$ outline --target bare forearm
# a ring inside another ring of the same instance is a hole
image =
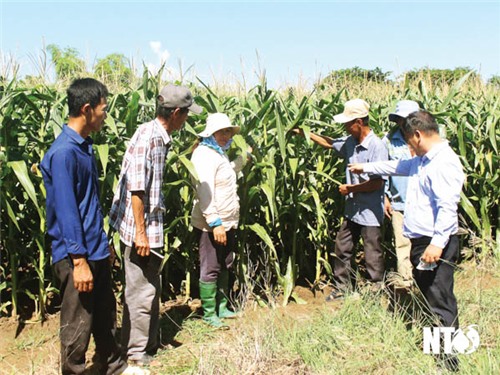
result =
[[[144,193],[132,193],[132,209],[136,226],[136,230],[134,243],[138,256],[149,256],[150,252],[149,241],[147,236],[145,220]]]
[[[133,214],[136,227],[136,233],[146,234],[145,219],[144,196],[144,192],[134,192],[131,197],[131,201]]]
[[[359,184],[351,185],[348,186],[349,193],[355,193],[372,192],[381,189],[384,185],[384,180],[382,179],[373,179],[366,181]]]
[[[319,135],[312,133],[310,133],[310,139],[317,144],[325,148],[329,148],[330,149],[332,148],[333,138],[327,136]]]

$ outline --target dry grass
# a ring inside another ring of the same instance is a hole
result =
[[[175,328],[167,340],[171,345],[157,354],[162,366],[153,368],[153,374],[354,374],[429,374],[437,371],[432,356],[424,355],[421,348],[421,326],[415,323],[408,329],[408,319],[404,319],[400,313],[390,313],[388,297],[383,293],[374,296],[367,293],[331,304],[323,303],[324,294],[319,292],[314,296],[307,288],[301,288],[298,292],[308,303],[304,305],[291,304],[273,309],[261,308],[249,301],[241,319],[229,321],[230,331],[212,330],[192,313],[199,305],[195,299],[191,306],[172,304],[164,313],[163,321]],[[462,264],[463,269],[456,274],[456,291],[459,303],[461,326],[477,324],[480,330],[481,346],[474,354],[461,356],[461,374],[496,374],[500,369],[498,350],[500,343],[500,325],[498,318],[500,276],[497,263],[491,261],[478,264],[471,262]],[[59,373],[59,344],[57,336],[58,318],[54,315],[44,325],[28,324],[15,339],[16,323],[10,320],[2,320],[1,325],[0,356],[2,363],[0,374],[25,374],[50,375]],[[90,369],[88,375],[95,374]]]

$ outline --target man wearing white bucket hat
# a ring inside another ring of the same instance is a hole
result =
[[[110,226],[119,232],[124,261],[125,275],[124,308],[122,330],[122,339],[129,361],[139,366],[151,364],[152,358],[158,347],[160,282],[159,269],[164,245],[163,222],[164,205],[161,191],[165,161],[170,145],[172,132],[180,130],[187,118],[189,111],[199,114],[203,109],[195,104],[190,89],[181,86],[167,85],[160,92],[157,98],[156,119],[139,126],[129,143],[124,158],[117,188],[110,213]]]
[[[236,317],[235,313],[227,308],[228,300],[228,293],[229,271],[232,267],[236,242],[235,233],[238,226],[239,216],[239,198],[237,194],[236,174],[243,168],[243,155],[231,163],[225,152],[230,146],[234,135],[239,132],[240,127],[232,125],[227,115],[220,113],[215,113],[208,116],[206,127],[199,135],[201,141],[194,151],[191,160],[194,165],[199,179],[196,184],[196,196],[192,212],[192,224],[197,234],[199,241],[200,271],[200,295],[204,314],[203,320],[212,326],[218,328],[226,328],[221,319]]]
[[[335,244],[334,272],[335,282],[334,291],[326,298],[327,302],[342,298],[351,290],[351,279],[352,275],[351,260],[358,241],[362,236],[367,271],[372,290],[377,291],[381,288],[384,274],[384,262],[381,244],[381,232],[380,228],[383,222],[383,211],[384,179],[376,175],[357,175],[346,170],[346,184],[339,185],[339,191],[346,198],[345,205],[344,219],[337,234]],[[327,136],[310,133],[310,139],[324,148],[332,149],[349,163],[353,163],[353,160],[378,161],[387,160],[387,149],[380,139],[374,133],[369,126],[369,105],[363,99],[353,99],[345,103],[343,113],[334,116],[334,121],[342,123],[349,136],[336,139]],[[295,133],[302,133],[299,129]]]
[[[406,289],[410,288],[412,284],[412,268],[410,257],[411,243],[409,239],[403,236],[403,220],[408,180],[408,176],[390,176],[385,198],[384,211],[385,215],[391,220],[393,230],[397,262],[397,272],[399,275],[390,274],[387,279],[394,287]],[[384,136],[383,141],[388,149],[389,156],[389,160],[407,160],[413,157],[401,131],[401,127],[410,113],[417,112],[420,108],[417,102],[409,100],[401,100],[396,105],[395,111],[389,114],[389,120],[396,125]]]

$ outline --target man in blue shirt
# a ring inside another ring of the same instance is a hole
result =
[[[459,256],[458,221],[457,209],[461,191],[465,178],[460,160],[445,140],[440,137],[439,128],[433,116],[426,111],[418,111],[410,114],[402,126],[402,131],[408,144],[415,152],[417,156],[409,160],[397,160],[374,163],[349,165],[349,169],[355,173],[374,173],[378,175],[398,175],[409,176],[403,233],[411,242],[411,262],[414,267],[413,276],[425,299],[431,312],[437,319],[437,325],[458,328],[458,317],[457,302],[453,291],[454,283],[454,268]],[[445,358],[445,365],[452,370],[458,369],[458,359],[452,355]]]
[[[400,277],[394,277],[388,276],[388,280],[396,287],[409,288],[412,284],[412,268],[410,260],[410,254],[411,244],[409,239],[403,236],[403,219],[407,188],[408,178],[404,176],[390,176],[389,182],[386,192],[384,208],[385,215],[391,220],[393,230],[397,262],[397,272]],[[389,156],[389,160],[405,160],[409,159],[413,156],[404,138],[400,128],[409,114],[419,110],[419,106],[417,102],[409,100],[402,100],[397,103],[395,112],[389,114],[389,121],[396,123],[392,130],[382,139],[388,149]]]
[[[326,300],[332,301],[343,297],[346,291],[351,290],[351,278],[352,274],[351,261],[355,247],[362,236],[363,242],[367,272],[375,290],[381,288],[384,274],[384,262],[381,244],[381,232],[380,228],[383,222],[383,202],[385,181],[380,176],[363,174],[353,174],[347,170],[346,175],[347,183],[339,186],[340,193],[346,197],[345,208],[345,218],[336,236],[334,265],[335,287]],[[335,121],[343,124],[345,129],[349,136],[337,139],[326,136],[310,133],[310,139],[324,148],[332,149],[349,163],[360,163],[387,160],[387,149],[380,139],[374,133],[369,126],[369,105],[363,99],[354,99],[345,103],[344,112],[333,117]]]
[[[121,358],[121,351],[115,340],[116,324],[116,301],[112,290],[110,252],[107,238],[103,228],[103,215],[99,201],[98,172],[93,152],[90,133],[101,131],[106,115],[108,90],[102,83],[90,78],[76,79],[67,90],[69,113],[69,120],[42,160],[41,169],[46,190],[47,223],[52,252],[52,261],[56,275],[60,281],[60,295],[62,300],[60,318],[61,364],[63,374],[82,374],[85,369],[85,355],[92,333],[102,372],[109,374],[128,373],[127,363]]]

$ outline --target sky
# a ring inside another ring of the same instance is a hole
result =
[[[0,73],[5,76],[14,61],[20,66],[20,74],[37,74],[45,45],[76,48],[90,71],[97,60],[113,53],[124,54],[141,73],[143,64],[154,72],[165,61],[167,69],[164,78],[194,81],[198,78],[207,83],[255,82],[264,70],[270,87],[300,84],[311,84],[331,71],[358,66],[365,69],[380,68],[396,77],[406,71],[426,67],[446,70],[464,66],[475,69],[485,80],[500,73],[500,0],[480,1],[292,1],[116,1],[44,1],[0,0]]]

